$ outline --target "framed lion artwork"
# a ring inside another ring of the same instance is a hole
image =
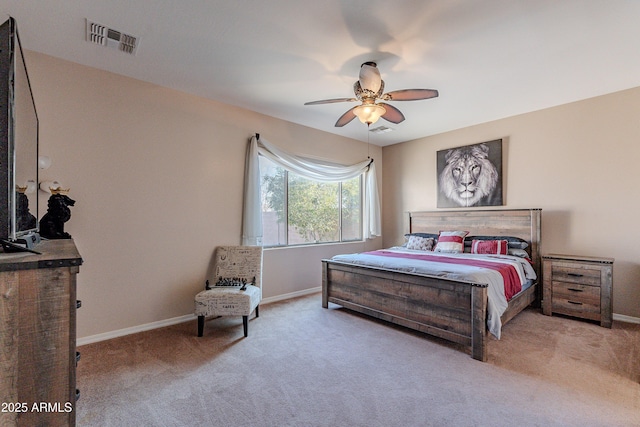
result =
[[[503,206],[502,152],[502,139],[496,140],[438,151],[437,156],[438,192],[437,208],[489,206]]]

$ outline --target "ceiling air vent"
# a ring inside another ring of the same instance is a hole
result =
[[[86,40],[90,42],[122,51],[129,54],[135,55],[138,42],[137,37],[125,34],[113,29],[107,27],[101,24],[90,21],[87,18],[86,23]]]
[[[394,129],[389,128],[385,126],[381,126],[368,130],[373,133],[378,134],[389,132],[390,132]]]

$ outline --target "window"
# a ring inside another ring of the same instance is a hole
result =
[[[362,240],[362,176],[343,182],[322,182],[310,180],[285,170],[264,157],[260,155],[261,191],[262,196],[263,246],[280,246],[338,242]]]

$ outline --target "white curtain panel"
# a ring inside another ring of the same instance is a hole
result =
[[[363,235],[367,238],[372,238],[381,235],[381,225],[380,204],[377,184],[375,164],[372,160],[368,159],[350,166],[337,165],[292,155],[280,149],[262,138],[258,140],[254,135],[250,141],[247,156],[245,175],[245,194],[243,218],[243,244],[250,245],[262,245],[262,219],[260,189],[259,155],[265,156],[278,165],[285,169],[308,179],[326,182],[338,182],[348,180],[364,174],[364,192],[365,196],[363,230]]]
[[[245,165],[244,198],[242,229],[242,245],[251,246],[262,246],[263,231],[261,205],[260,174],[257,141],[255,137],[252,137],[248,147]]]

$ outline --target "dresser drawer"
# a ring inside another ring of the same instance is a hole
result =
[[[599,287],[601,284],[601,268],[593,268],[588,265],[582,265],[575,263],[571,264],[559,262],[553,262],[551,270],[552,274],[551,279],[553,282],[557,281],[580,284]]]

